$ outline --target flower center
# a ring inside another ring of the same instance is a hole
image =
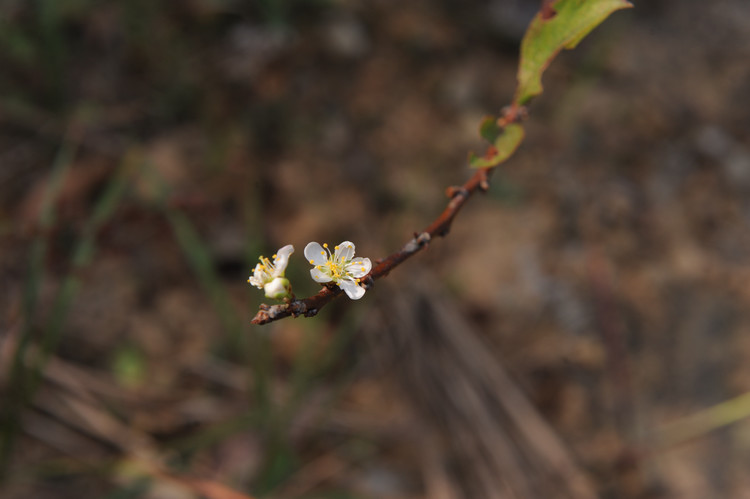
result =
[[[343,262],[342,263],[338,263],[333,260],[329,259],[326,263],[330,276],[335,279],[339,279],[345,276],[346,274]]]
[[[321,256],[327,256],[327,260],[324,265],[316,265],[315,267],[320,271],[330,276],[333,280],[337,282],[349,275],[346,270],[346,266],[349,262],[345,261],[343,258],[339,260],[334,253],[332,253],[327,243],[323,243],[323,247],[326,251],[321,251]],[[334,248],[335,252],[339,250],[339,247],[337,244]]]
[[[273,263],[267,258],[262,256],[259,257],[260,265],[260,270],[269,274],[271,274],[275,271],[275,267]],[[272,256],[275,258],[276,256],[277,255]]]

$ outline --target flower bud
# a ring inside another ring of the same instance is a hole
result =
[[[265,296],[272,299],[281,300],[288,298],[293,298],[291,285],[288,279],[284,277],[276,277],[271,281],[264,285]]]

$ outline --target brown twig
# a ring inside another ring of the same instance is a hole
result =
[[[443,212],[423,231],[417,234],[398,251],[378,261],[369,274],[361,280],[367,289],[373,286],[375,280],[385,276],[393,269],[410,257],[425,248],[434,237],[443,237],[448,233],[455,217],[472,195],[478,191],[486,191],[489,187],[489,178],[495,167],[478,169],[466,183],[459,187],[450,187],[445,191],[450,200]],[[287,303],[270,306],[263,303],[251,323],[260,325],[269,323],[290,316],[296,317],[302,315],[309,317],[315,316],[323,306],[342,293],[341,289],[332,283],[322,287],[320,292],[310,297],[302,299],[295,299]],[[526,108],[511,106],[504,109],[498,121],[499,126],[504,127],[526,117]],[[487,150],[486,157],[493,157],[497,150],[491,146]]]

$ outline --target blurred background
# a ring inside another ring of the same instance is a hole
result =
[[[545,92],[531,106],[526,141],[494,176],[488,194],[471,199],[447,235],[382,279],[356,304],[340,297],[311,319],[288,319],[261,327],[248,324],[264,296],[245,282],[258,258],[291,243],[297,248],[287,271],[298,297],[318,292],[301,252],[308,242],[355,242],[358,255],[378,259],[398,249],[443,211],[446,188],[468,179],[467,153],[484,149],[476,130],[483,115],[496,113],[512,99],[520,38],[539,4],[531,0],[371,0],[191,0],[180,2],[141,0],[0,0],[0,495],[5,498],[507,498],[737,498],[750,496],[750,167],[750,6],[745,0],[636,0],[634,9],[615,13],[575,50],[562,54],[544,75]]]

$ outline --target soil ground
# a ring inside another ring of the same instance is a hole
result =
[[[264,297],[245,282],[259,256],[291,243],[297,248],[287,271],[298,297],[317,292],[301,252],[308,242],[354,241],[358,255],[378,259],[398,249],[439,214],[446,204],[445,188],[467,180],[466,153],[483,149],[476,129],[483,115],[496,114],[513,96],[519,39],[539,3],[524,0],[310,1],[77,2],[0,2],[0,384],[2,497],[11,498],[124,497],[237,499],[241,497],[474,498],[488,497],[737,498],[750,496],[750,242],[750,8],[745,0],[652,0],[613,15],[575,50],[561,54],[544,75],[545,92],[530,106],[526,140],[512,159],[492,175],[489,193],[471,198],[449,234],[375,284],[358,303],[341,297],[314,318],[287,319],[261,328],[248,324]]]

